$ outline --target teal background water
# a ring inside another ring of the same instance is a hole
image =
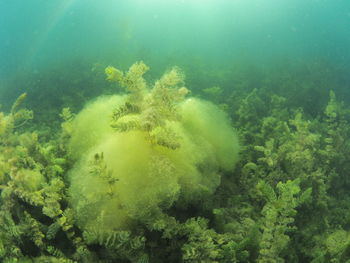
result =
[[[239,63],[247,63],[259,67],[269,67],[278,64],[301,63],[308,61],[324,61],[335,64],[346,72],[349,67],[350,53],[350,2],[345,0],[171,0],[164,1],[156,0],[26,0],[0,0],[0,90],[11,89],[8,83],[24,72],[34,75],[46,71],[54,71],[53,66],[57,64],[71,66],[78,60],[82,60],[91,66],[95,63],[105,65],[112,64],[126,67],[136,61],[142,59],[152,67],[161,69],[173,65],[220,69],[239,67]]]
[[[250,1],[236,0],[170,0],[166,1],[154,0],[103,0],[99,1],[85,0],[30,0],[26,1],[16,0],[1,0],[0,5],[0,29],[1,73],[17,71],[26,66],[30,67],[51,62],[58,59],[63,60],[81,56],[96,59],[107,59],[122,53],[139,58],[165,58],[169,56],[197,56],[207,63],[228,62],[237,59],[247,59],[261,63],[267,63],[277,58],[288,58],[297,59],[322,57],[342,62],[348,60],[350,55],[350,2],[343,0],[295,0],[291,1],[269,0],[254,0]]]

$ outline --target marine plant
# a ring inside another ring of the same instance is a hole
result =
[[[37,132],[26,132],[20,131],[24,124],[33,117],[33,113],[26,109],[19,109],[27,94],[22,94],[14,103],[8,116],[2,112],[2,133],[0,137],[0,177],[1,197],[0,202],[1,206],[0,213],[0,257],[3,262],[21,262],[28,256],[37,257],[38,262],[48,260],[56,257],[58,262],[69,262],[56,245],[50,244],[49,240],[54,236],[49,225],[56,225],[56,233],[61,227],[64,232],[70,232],[72,227],[68,209],[63,208],[62,203],[65,197],[63,190],[65,186],[63,181],[60,177],[64,171],[65,159],[58,156],[58,149],[54,142],[43,144],[39,143]]]
[[[149,69],[142,61],[131,66],[127,73],[111,67],[106,68],[107,80],[116,82],[126,89],[127,94],[100,98],[86,106],[73,120],[69,148],[77,161],[69,174],[70,182],[70,205],[75,212],[78,226],[83,230],[84,236],[89,236],[90,243],[97,243],[110,235],[114,231],[131,231],[142,236],[145,229],[164,216],[167,210],[174,206],[185,208],[192,203],[198,203],[212,194],[220,183],[220,172],[232,170],[237,160],[239,147],[237,138],[225,114],[211,103],[193,98],[185,98],[188,91],[183,85],[183,73],[177,68],[173,68],[165,74],[149,88],[142,76]]]
[[[225,75],[228,79],[205,81],[203,68],[200,81],[194,81],[196,71],[188,72],[191,82],[203,85],[203,91],[198,93],[199,85],[190,92],[184,86],[184,72],[177,67],[171,68],[158,80],[152,83],[144,79],[149,67],[142,62],[137,62],[125,71],[109,66],[105,71],[110,88],[115,90],[115,95],[102,96],[90,102],[79,112],[76,105],[64,105],[51,111],[43,106],[41,114],[47,119],[62,120],[60,131],[32,124],[33,112],[25,108],[26,94],[20,95],[7,112],[0,112],[0,262],[192,262],[347,262],[350,257],[350,204],[349,200],[350,112],[348,104],[339,100],[343,93],[322,88],[318,93],[313,93],[312,77],[304,76],[295,80],[292,73],[282,69],[274,76],[232,75],[215,72],[209,77]],[[226,109],[226,114],[213,104],[195,97],[199,93],[205,93],[207,98]],[[314,106],[305,102],[327,93]],[[217,89],[205,89],[219,86],[223,89],[218,96]],[[293,101],[301,95],[303,101]],[[263,85],[259,85],[258,78],[263,79]],[[241,140],[238,148],[237,135]]]

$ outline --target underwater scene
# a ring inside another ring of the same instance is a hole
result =
[[[315,263],[350,263],[350,0],[0,0],[0,262],[7,263],[246,263],[310,262]]]

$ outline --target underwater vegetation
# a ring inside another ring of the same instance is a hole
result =
[[[232,171],[238,157],[238,140],[224,113],[210,103],[192,98],[185,99],[188,90],[182,86],[184,78],[178,68],[173,68],[159,79],[152,88],[146,88],[146,84],[142,76],[149,69],[143,62],[136,63],[125,73],[111,67],[106,68],[107,80],[116,81],[129,92],[125,95],[99,98],[86,106],[71,122],[71,136],[68,146],[69,151],[79,160],[69,173],[70,186],[69,191],[71,198],[70,203],[77,215],[77,222],[80,228],[89,233],[94,232],[96,240],[111,233],[115,230],[133,230],[139,223],[150,224],[165,217],[163,210],[168,210],[177,200],[181,206],[209,197],[220,183],[220,170]]]
[[[334,85],[320,85],[317,95],[318,102],[310,106],[309,100],[315,99],[316,82],[307,74],[293,78],[286,74],[244,76],[238,72],[232,75],[222,72],[216,72],[209,76],[221,76],[220,82],[196,91],[204,80],[200,79],[189,81],[197,87],[191,91],[185,87],[185,73],[177,67],[171,68],[155,81],[146,78],[149,66],[139,60],[126,71],[110,66],[96,72],[96,84],[104,77],[108,87],[102,96],[90,99],[97,90],[82,92],[77,103],[63,98],[53,111],[42,111],[38,119],[60,122],[59,130],[56,123],[49,129],[36,120],[36,110],[30,108],[30,94],[23,93],[0,116],[0,262],[193,262],[258,262],[262,263],[299,262],[350,262],[350,181],[348,176],[350,172],[350,107],[338,99],[339,88]],[[82,107],[83,98],[90,100]],[[187,78],[196,72],[186,72]]]

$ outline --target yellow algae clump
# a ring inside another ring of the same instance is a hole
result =
[[[232,170],[238,158],[239,147],[237,137],[226,116],[218,107],[206,101],[185,97],[188,91],[184,86],[184,76],[178,68],[173,68],[157,81],[153,86],[148,88],[142,76],[149,69],[142,61],[132,66],[128,72],[121,72],[118,82],[125,87],[130,94],[123,96],[116,95],[108,97],[102,97],[88,104],[72,121],[73,133],[70,142],[70,149],[77,161],[70,173],[70,205],[76,213],[79,227],[86,232],[98,230],[102,232],[117,230],[130,230],[137,222],[146,224],[160,216],[177,201],[181,201],[182,206],[210,195],[220,183],[220,171]]]
[[[113,109],[117,106],[122,104],[125,100],[125,96],[118,96],[114,95],[116,96],[101,97],[92,102],[87,104],[81,112],[71,121],[70,126],[70,131],[71,138],[68,147],[73,157],[77,158],[97,144],[107,135],[114,134],[114,130],[110,127],[111,109]]]
[[[207,101],[192,98],[183,102],[181,106],[180,111],[182,118],[182,123],[190,135],[194,135],[190,139],[197,143],[195,144],[204,146],[207,143],[210,148],[205,150],[213,153],[215,157],[215,161],[220,168],[229,171],[233,169],[235,162],[231,162],[238,159],[238,147],[232,147],[232,145],[239,145],[238,138],[232,130],[231,126],[225,113],[213,104]]]

